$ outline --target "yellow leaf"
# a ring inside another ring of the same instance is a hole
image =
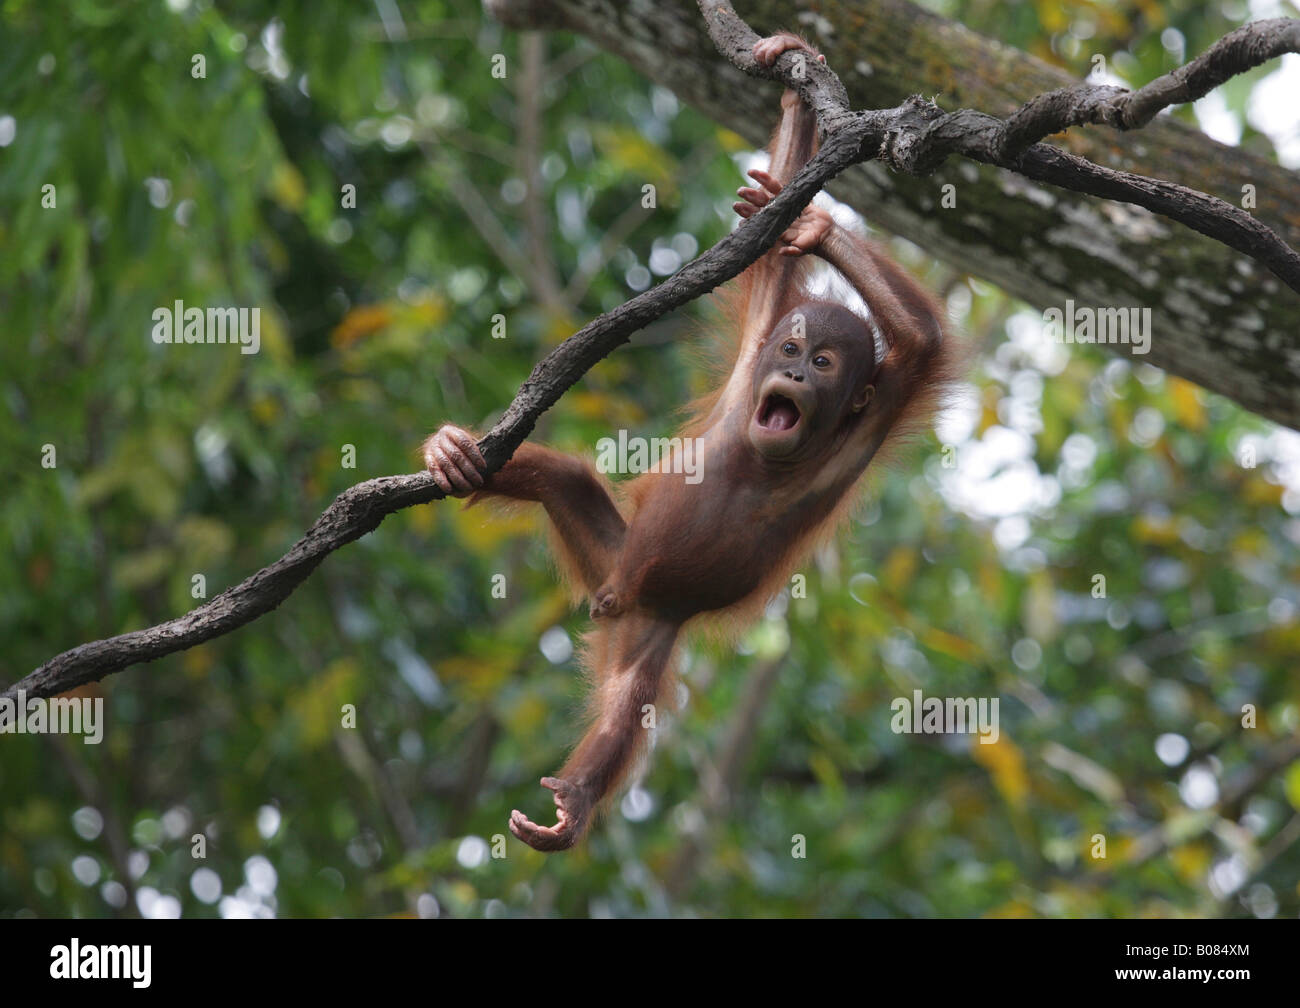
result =
[[[444,892],[450,902],[455,906],[462,909],[462,915],[468,916],[463,911],[476,905],[478,901],[478,891],[467,881],[459,880],[448,884]]]
[[[501,544],[510,539],[526,535],[535,535],[541,531],[536,509],[505,510],[479,506],[471,508],[457,507],[443,503],[443,507],[451,511],[451,520],[457,536],[470,550],[481,555],[493,554]]]
[[[126,469],[110,461],[109,464],[91,470],[82,477],[77,486],[77,503],[84,507],[91,507],[101,503],[122,487],[126,480]]]
[[[449,314],[447,301],[436,293],[432,291],[425,291],[420,294],[415,302],[411,304],[406,314],[410,317],[402,319],[420,327],[435,327],[442,324],[447,318]]]
[[[333,329],[330,337],[332,345],[340,349],[346,349],[362,338],[388,326],[393,321],[393,311],[387,303],[354,306]]]
[[[645,181],[653,183],[658,190],[660,204],[676,201],[681,172],[679,162],[660,146],[654,143],[633,127],[625,126],[607,126],[594,131],[594,139],[604,158],[620,174],[638,180],[638,185]]]
[[[271,425],[277,421],[281,412],[279,403],[274,397],[267,395],[259,395],[250,403],[250,411],[254,419],[261,425]]]
[[[514,737],[525,738],[535,735],[544,725],[549,713],[548,707],[537,693],[530,693],[513,706],[507,718],[509,730]]]
[[[283,365],[291,363],[293,359],[293,347],[278,311],[267,309],[261,312],[259,337],[261,350],[275,363]]]
[[[906,546],[897,546],[890,554],[883,567],[881,578],[882,583],[889,586],[895,595],[902,595],[913,578],[918,562],[918,553],[914,548]]]
[[[324,743],[342,723],[342,705],[353,699],[353,684],[360,672],[356,661],[350,658],[340,658],[328,664],[314,680],[311,689],[297,692],[290,705],[301,735],[304,747],[315,748]]]
[[[826,791],[835,797],[842,795],[844,788],[842,778],[833,760],[823,752],[815,751],[809,756],[809,766],[814,776]]]
[[[1112,836],[1107,834],[1107,846],[1108,862],[1116,864],[1126,863],[1133,858],[1137,849],[1136,839],[1132,835]],[[1096,862],[1098,867],[1106,866],[1107,862]]]
[[[273,168],[269,179],[268,190],[271,198],[287,211],[296,213],[302,208],[306,193],[306,188],[301,174],[295,166],[286,161],[280,161]]]
[[[422,535],[429,535],[437,527],[439,510],[450,505],[443,504],[432,504],[426,506],[406,508],[401,513],[416,532]]]
[[[438,673],[445,682],[458,684],[461,691],[469,698],[487,699],[497,695],[512,671],[513,662],[500,660],[493,656],[462,655],[449,657],[438,664]]]
[[[1177,847],[1170,851],[1169,859],[1176,871],[1186,882],[1195,884],[1204,878],[1208,870],[1210,862],[1210,852],[1201,844],[1188,844]]]
[[[554,346],[560,344],[579,328],[571,317],[561,314],[552,313],[547,316],[543,327],[542,340],[545,346]]]
[[[1176,418],[1180,426],[1188,430],[1199,431],[1205,428],[1207,420],[1206,412],[1199,388],[1186,380],[1170,376],[1169,384],[1173,400]]]
[[[229,525],[218,520],[198,515],[190,515],[181,519],[177,525],[175,533],[175,541],[178,548],[189,558],[202,562],[222,557],[234,547],[234,534]]]
[[[1047,643],[1055,639],[1059,630],[1055,592],[1050,575],[1043,571],[1039,571],[1030,575],[1028,589],[1024,595],[1022,618],[1029,635],[1042,643]]]
[[[587,390],[576,390],[570,392],[565,399],[565,404],[573,415],[583,419],[605,420],[609,417],[612,404],[610,397],[601,393]]]
[[[977,571],[980,596],[984,599],[987,606],[994,607],[1000,604],[1003,593],[1003,573],[1000,567],[987,557],[985,561],[981,563]]]
[[[1038,916],[1033,907],[1025,901],[1013,899],[990,910],[985,916],[992,918],[1033,918]]]
[[[1267,535],[1260,529],[1246,529],[1234,536],[1230,545],[1232,552],[1239,558],[1245,560],[1266,554],[1270,548],[1270,541]]]
[[[1295,809],[1300,810],[1300,760],[1290,765],[1284,777],[1284,790],[1287,798]]]
[[[726,153],[732,154],[753,149],[753,145],[736,133],[728,129],[720,128],[716,132],[716,138],[719,145]]]
[[[980,648],[969,640],[934,627],[923,627],[918,634],[921,642],[926,648],[952,657],[962,662],[973,663],[977,661],[981,653]]]
[[[1165,546],[1175,544],[1178,540],[1178,533],[1173,521],[1168,518],[1145,514],[1137,515],[1131,524],[1134,537],[1139,542],[1152,543]]]
[[[989,770],[995,786],[1010,806],[1021,807],[1029,790],[1029,781],[1021,751],[1004,733],[997,742],[986,744],[973,737],[971,743],[973,759]]]
[[[210,676],[214,661],[214,655],[213,648],[207,644],[202,644],[189,649],[181,653],[181,662],[186,674],[191,678],[197,680],[205,680]]]
[[[113,565],[113,579],[115,586],[123,590],[130,591],[154,585],[163,579],[171,570],[174,560],[173,553],[170,547],[155,547],[126,555]]]
[[[1161,4],[1155,0],[1137,0],[1137,6],[1141,10],[1149,28],[1161,28],[1168,24],[1168,16]]]
[[[1036,8],[1038,17],[1043,33],[1054,34],[1061,32],[1069,25],[1069,15],[1062,4],[1055,2],[1047,3],[1037,3]]]
[[[981,437],[989,430],[1000,423],[995,403],[986,402],[982,406],[976,434]]]
[[[1279,508],[1285,488],[1281,485],[1270,483],[1261,478],[1253,478],[1246,481],[1243,487],[1243,497],[1246,502],[1253,505],[1270,508]]]

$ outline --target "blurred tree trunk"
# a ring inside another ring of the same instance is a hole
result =
[[[1068,298],[1080,306],[1151,307],[1153,336],[1148,361],[1288,426],[1300,428],[1300,298],[1259,264],[1209,239],[1142,209],[1052,189],[1002,170],[953,158],[927,179],[896,175],[873,163],[849,170],[828,187],[833,196],[855,207],[874,225],[906,237],[948,264],[984,279],[1039,308],[1063,307]],[[1063,71],[900,0],[852,3],[755,0],[737,10],[761,34],[786,27],[806,34],[840,75],[856,108],[893,107],[913,92],[934,98],[946,110],[968,107],[1004,117],[1036,94],[1079,81]],[[510,26],[564,29],[584,35],[758,147],[765,145],[778,113],[776,86],[744,76],[716,53],[692,0],[484,0],[488,11]],[[1125,134],[1098,126],[1074,130],[1052,141],[1101,164],[1180,183],[1240,205],[1245,184],[1256,188],[1257,216],[1294,247],[1300,247],[1300,178],[1270,161],[1215,142],[1189,126],[1161,117],[1143,129]],[[941,186],[956,185],[956,209],[940,209]]]

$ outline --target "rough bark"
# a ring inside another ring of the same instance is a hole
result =
[[[1147,360],[1287,426],[1300,428],[1300,298],[1257,262],[1146,210],[1067,192],[995,168],[952,159],[927,178],[898,174],[874,163],[851,168],[829,185],[830,193],[859,210],[872,224],[908,238],[948,264],[989,281],[1038,308],[1078,305],[1151,307],[1154,336]],[[970,107],[1006,119],[1033,97],[1080,82],[1063,71],[900,0],[865,3],[753,0],[738,11],[756,30],[797,29],[820,47],[848,90],[850,108],[891,108],[914,93],[934,98],[945,111]],[[694,0],[487,0],[487,9],[508,24],[562,27],[585,36],[759,147],[767,142],[775,99],[773,89],[718,61]],[[1099,124],[1069,131],[1052,142],[1101,165],[1175,182],[1240,206],[1243,185],[1255,186],[1258,204],[1253,214],[1294,248],[1300,247],[1300,177],[1269,161],[1218,143],[1186,125],[1161,117],[1129,134]],[[939,209],[940,186],[957,185],[957,209]]]

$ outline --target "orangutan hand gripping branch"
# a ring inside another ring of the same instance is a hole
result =
[[[497,497],[540,502],[554,525],[560,564],[590,598],[595,623],[585,656],[595,682],[588,730],[556,776],[542,779],[559,812],[555,826],[540,826],[516,809],[509,820],[514,835],[541,852],[568,849],[582,837],[598,804],[615,790],[643,743],[645,710],[665,695],[675,643],[684,626],[699,617],[754,616],[817,540],[831,533],[852,502],[851,491],[888,436],[929,417],[945,381],[952,377],[951,353],[935,301],[881,251],[836,224],[827,212],[810,204],[768,253],[741,275],[732,294],[739,333],[722,333],[718,344],[738,347],[730,377],[698,410],[682,435],[697,438],[700,481],[689,483],[672,461],[630,483],[622,509],[589,465],[541,446],[523,443],[508,464],[487,480],[473,434],[447,424],[424,442],[425,464],[441,488],[452,496]],[[785,92],[769,170],[750,172],[758,187],[740,189],[736,212],[747,219],[770,201],[815,152],[815,118],[793,91]],[[818,255],[841,273],[862,297],[884,342],[879,356],[870,323],[846,306],[810,295],[800,258]],[[788,49],[813,50],[792,34],[757,42],[754,55],[767,66]]]

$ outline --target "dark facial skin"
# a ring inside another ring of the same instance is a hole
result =
[[[870,329],[859,316],[839,304],[815,302],[798,306],[779,321],[760,352],[754,373],[753,412],[747,434],[752,447],[769,460],[794,460],[825,445],[845,418],[864,409],[870,400],[875,348]]]

